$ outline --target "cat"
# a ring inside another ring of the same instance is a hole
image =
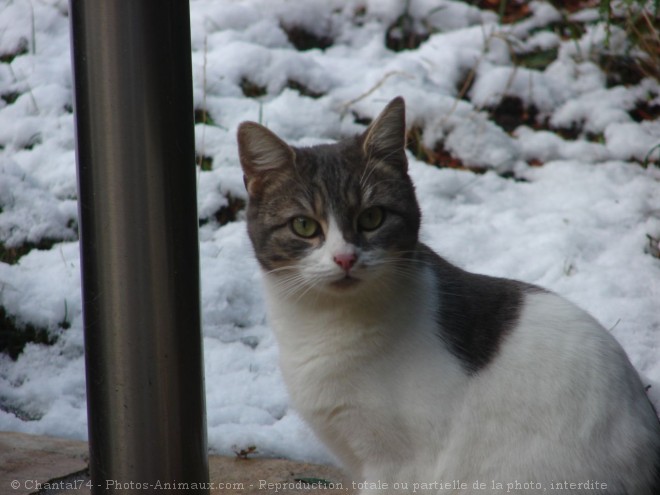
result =
[[[560,296],[528,283],[469,273],[449,263],[419,241],[421,215],[406,161],[405,101],[399,96],[359,136],[312,147],[292,147],[258,123],[243,122],[237,132],[239,155],[248,195],[247,230],[262,272],[268,313],[279,347],[280,365],[293,406],[353,477],[361,494],[421,493],[481,494],[559,492],[575,494],[660,495],[660,422],[639,377],[619,344],[595,319]]]

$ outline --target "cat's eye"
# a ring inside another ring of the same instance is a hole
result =
[[[320,230],[320,226],[318,222],[310,218],[302,216],[292,218],[291,227],[294,233],[299,236],[305,238],[310,238],[314,237],[319,234]]]
[[[383,222],[385,217],[385,213],[382,207],[377,206],[373,206],[366,209],[360,213],[357,220],[359,229],[363,231],[372,231],[380,227]]]

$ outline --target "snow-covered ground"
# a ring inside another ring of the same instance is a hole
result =
[[[259,275],[241,218],[220,227],[214,214],[232,198],[245,198],[235,142],[236,126],[243,120],[260,120],[294,145],[326,142],[364,130],[364,120],[375,116],[392,97],[403,94],[408,106],[409,127],[422,136],[419,145],[433,151],[439,144],[454,160],[487,173],[432,167],[410,155],[412,173],[424,214],[423,238],[443,256],[469,270],[524,280],[556,291],[587,309],[619,339],[650,388],[651,399],[660,406],[660,201],[660,121],[633,119],[636,105],[660,106],[660,84],[649,78],[627,87],[608,85],[606,74],[592,60],[595,49],[602,46],[607,32],[601,24],[591,22],[579,39],[568,39],[545,27],[563,17],[548,3],[531,2],[529,17],[509,26],[499,25],[495,14],[451,0],[412,0],[409,11],[417,27],[435,33],[417,49],[395,52],[385,47],[386,30],[402,13],[405,2],[394,0],[308,0],[191,0],[195,106],[206,109],[210,118],[196,126],[197,152],[213,160],[212,171],[199,171],[199,197],[203,314],[209,442],[214,452],[225,453],[254,444],[262,454],[327,462],[329,457],[290,408],[277,366],[277,347],[265,317]],[[67,0],[1,1],[0,10],[0,244],[10,248],[50,240],[12,264],[0,262],[0,305],[18,321],[46,329],[58,339],[53,346],[28,344],[16,361],[0,354],[0,429],[78,438],[87,436],[77,222],[75,159]],[[505,97],[516,97],[537,111],[542,126],[520,126],[508,134],[486,112]],[[515,65],[515,54],[541,50],[557,50],[556,60],[540,70]],[[331,44],[326,49],[297,50],[286,34],[300,28]],[[610,36],[610,50],[624,50],[625,39],[615,29]],[[461,90],[469,77],[475,78],[465,95]],[[581,12],[581,18],[597,18],[596,12]]]

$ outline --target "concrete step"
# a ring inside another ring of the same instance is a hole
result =
[[[11,432],[0,432],[0,494],[22,495],[35,494],[86,495],[91,493],[91,481],[88,474],[88,446],[86,442]],[[281,459],[224,457],[211,455],[209,459],[211,493],[226,495],[264,495],[268,494],[325,495],[337,494],[350,495],[354,492],[352,485],[344,475],[334,467],[297,462]],[[164,479],[160,486],[153,486],[154,490],[130,490],[130,485],[117,493],[145,493],[159,489],[185,494],[186,486],[165,485]],[[100,480],[102,487],[114,487],[114,480]]]

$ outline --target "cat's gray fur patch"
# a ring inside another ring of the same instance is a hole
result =
[[[437,310],[438,335],[447,345],[454,356],[458,358],[466,371],[470,373],[478,372],[494,359],[503,340],[515,325],[522,309],[525,293],[543,291],[541,288],[514,280],[493,277],[467,272],[451,264],[439,256],[428,247],[420,245],[420,258],[426,265],[431,267],[436,279],[440,304]]]

